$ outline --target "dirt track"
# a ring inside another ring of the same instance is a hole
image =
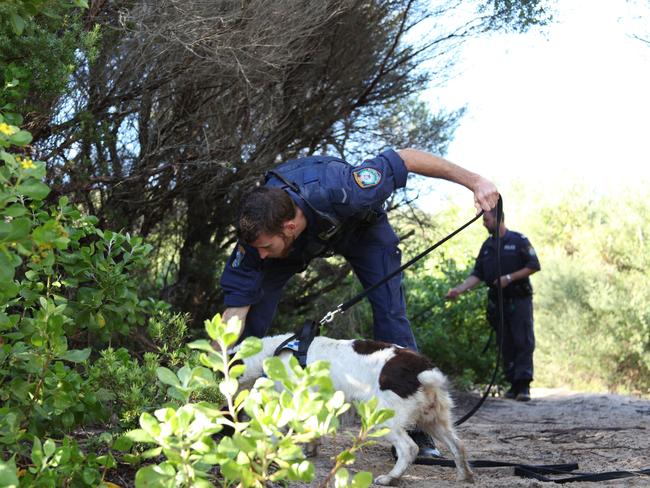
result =
[[[464,440],[470,459],[483,459],[536,464],[579,463],[579,471],[596,472],[650,468],[650,401],[633,397],[601,394],[581,394],[558,390],[532,389],[533,401],[523,403],[491,397],[474,416],[458,429],[459,436]],[[513,468],[476,468],[475,472],[477,481],[474,485],[457,483],[453,469],[431,466],[415,465],[408,469],[399,486],[407,488],[473,486],[478,487],[537,487],[558,485],[514,476]],[[381,441],[376,445],[364,449],[351,470],[369,470],[375,475],[388,472],[393,463],[388,443]],[[331,458],[350,442],[345,435],[340,435],[323,441],[318,458],[313,459],[317,469],[317,478],[322,480],[331,467]],[[650,487],[650,477],[637,477],[601,482],[588,482],[572,483],[575,488],[604,487]],[[473,404],[478,397],[463,395],[457,397],[457,414],[462,416]]]

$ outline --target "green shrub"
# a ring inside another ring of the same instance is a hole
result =
[[[289,372],[278,357],[266,359],[264,367],[267,377],[258,380],[253,390],[238,391],[238,377],[245,371],[239,360],[261,351],[261,341],[256,338],[247,338],[233,356],[229,357],[228,350],[237,339],[240,326],[236,319],[225,325],[218,315],[206,324],[206,329],[211,339],[217,344],[216,349],[205,340],[193,342],[189,346],[202,352],[200,359],[203,366],[181,368],[176,374],[167,368],[158,368],[158,378],[169,387],[169,396],[189,401],[194,389],[215,383],[215,372],[224,376],[218,386],[226,401],[228,415],[221,409],[221,405],[207,402],[187,403],[179,408],[163,408],[140,417],[140,428],[130,432],[123,438],[120,448],[129,449],[133,442],[157,445],[139,456],[146,459],[163,455],[165,461],[140,468],[136,475],[136,487],[153,486],[212,486],[220,479],[219,484],[226,486],[236,483],[246,487],[261,487],[270,482],[297,481],[310,482],[314,477],[314,467],[305,457],[300,445],[335,431],[338,425],[338,416],[348,409],[341,392],[334,392],[327,363],[321,362],[311,364],[304,371],[292,357]],[[362,419],[362,429],[350,448],[338,455],[330,476],[336,478],[338,486],[368,486],[372,480],[370,473],[358,473],[351,481],[344,466],[354,461],[354,452],[368,443],[367,439],[385,434],[385,430],[377,427],[393,415],[389,410],[377,410],[375,401],[357,407]],[[227,425],[235,432],[216,441],[214,436]],[[242,420],[241,413],[246,413],[250,420]],[[276,390],[276,383],[282,384],[283,391]],[[212,468],[219,465],[219,476]]]
[[[112,232],[103,232],[95,227],[96,218],[82,216],[64,197],[55,205],[47,206],[44,201],[50,190],[41,180],[45,174],[45,165],[24,155],[10,152],[11,147],[22,148],[31,141],[31,135],[12,124],[13,119],[0,114],[0,469],[3,476],[17,466],[28,486],[97,485],[103,478],[103,473],[116,464],[109,451],[105,455],[85,454],[86,447],[68,435],[75,428],[106,421],[110,412],[104,405],[106,389],[99,389],[88,380],[89,357],[93,346],[105,343],[138,327],[144,327],[147,314],[165,307],[158,302],[138,300],[136,273],[144,264],[149,248],[140,239]],[[173,358],[175,353],[168,352],[165,357]]]

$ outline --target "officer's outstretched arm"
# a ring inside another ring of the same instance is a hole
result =
[[[490,181],[477,174],[467,170],[438,156],[419,150],[409,148],[407,149],[401,149],[397,151],[404,162],[408,171],[425,176],[445,179],[464,186],[472,191],[474,194],[475,205],[478,211],[482,210],[488,211],[496,206],[499,196],[496,186]]]
[[[455,299],[462,294],[474,288],[480,283],[480,279],[473,275],[469,275],[464,281],[464,282],[448,291],[446,298],[451,299]]]

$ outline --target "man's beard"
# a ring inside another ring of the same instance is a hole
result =
[[[283,233],[281,236],[285,246],[282,252],[279,257],[280,258],[286,258],[290,253],[293,248],[293,245],[295,241],[295,237],[291,236],[289,236]]]

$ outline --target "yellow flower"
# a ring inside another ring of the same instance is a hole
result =
[[[2,133],[9,136],[14,134],[19,131],[16,127],[9,125],[4,122],[0,122],[0,133]]]
[[[24,158],[19,161],[23,169],[31,169],[35,168],[35,164],[33,162],[30,158]]]

